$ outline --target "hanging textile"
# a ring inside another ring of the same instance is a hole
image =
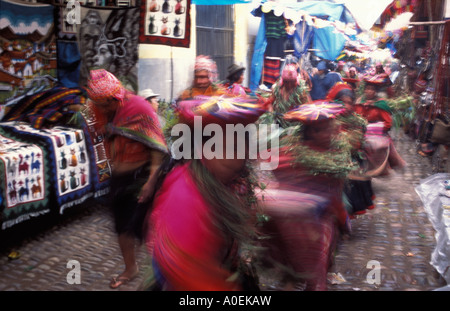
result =
[[[74,88],[79,87],[80,71],[81,58],[77,42],[63,41],[57,41],[58,67],[58,80],[61,86],[69,88]]]
[[[415,9],[417,8],[418,0],[396,0],[386,7],[386,8],[383,12],[380,17],[380,26],[383,27],[393,19],[402,14],[408,12],[414,13]]]
[[[309,47],[314,35],[314,27],[313,27],[309,25],[304,21],[303,21],[296,24],[296,28],[292,40],[294,48],[294,56],[295,56],[300,59],[302,55],[306,53]]]
[[[49,203],[51,188],[48,177],[49,173],[48,167],[46,163],[47,159],[47,152],[44,146],[36,142],[27,142],[20,138],[10,134],[0,126],[0,144],[2,151],[0,155],[0,174],[2,177],[0,180],[0,219],[1,229],[3,230],[29,219],[46,214],[50,212]]]
[[[53,32],[54,22],[54,7],[51,5],[36,3],[20,3],[7,0],[0,0],[0,18],[1,22],[0,39],[2,43],[1,63],[2,73],[0,76],[0,83],[2,86],[2,102],[8,105],[13,104],[25,96],[36,93],[44,89],[52,88],[55,83],[57,75],[57,56],[56,51],[55,36]]]
[[[270,88],[277,80],[279,78],[280,74],[281,59],[277,58],[278,59],[265,58],[264,61],[264,70],[263,83]]]
[[[143,0],[141,4],[139,43],[157,44],[180,47],[189,47],[190,43],[190,30],[191,26],[190,15],[190,0],[177,0],[176,5],[170,5],[169,1],[165,0],[163,4],[159,4],[154,0]]]
[[[57,35],[57,40],[76,41],[76,32],[77,28],[76,21],[72,22],[68,22],[68,14],[72,14],[72,7],[61,4],[57,5],[55,4],[56,7],[54,21],[55,19],[55,28]]]
[[[86,85],[90,70],[94,68],[101,68],[107,70],[112,73],[122,82],[124,86],[136,92],[138,91],[137,78],[137,72],[139,29],[139,8],[99,8],[81,7],[81,24],[77,26],[77,38],[81,57],[80,80],[80,86]]]
[[[264,61],[264,53],[267,45],[267,41],[265,35],[265,18],[264,13],[261,17],[258,33],[255,41],[255,45],[252,59],[252,63],[250,75],[250,81],[249,86],[252,91],[255,91],[259,86],[261,80]]]
[[[276,16],[272,11],[265,14],[265,26],[266,32],[267,46],[265,52],[265,56],[276,57],[284,58],[284,49],[287,38],[286,27],[284,17],[280,16]]]

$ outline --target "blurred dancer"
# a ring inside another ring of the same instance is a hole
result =
[[[366,134],[366,143],[365,148],[369,165],[369,170],[368,174],[372,176],[381,176],[388,175],[391,168],[396,169],[402,169],[406,164],[396,150],[389,133],[392,126],[392,111],[385,100],[379,97],[378,93],[378,89],[384,85],[384,79],[374,77],[365,77],[364,95],[359,98],[355,105],[355,112],[365,118],[368,122],[368,126]]]
[[[337,83],[330,91],[327,98],[335,102],[342,103],[346,110],[338,116],[337,119],[341,126],[341,130],[345,133],[352,147],[351,154],[353,161],[359,165],[349,173],[347,181],[344,188],[344,192],[347,205],[347,211],[352,216],[366,213],[366,209],[374,209],[373,199],[375,198],[372,187],[370,176],[365,175],[367,163],[363,148],[365,139],[364,138],[367,127],[367,120],[354,112],[354,106],[356,99],[355,94],[351,86],[345,83]]]
[[[209,56],[199,55],[196,59],[194,67],[194,80],[192,86],[182,92],[178,99],[179,100],[191,99],[197,96],[215,96],[224,94],[225,90],[217,84],[218,73],[216,64]]]
[[[275,123],[284,128],[290,127],[290,123],[284,119],[284,114],[288,111],[294,108],[311,101],[306,84],[299,73],[299,69],[297,63],[290,63],[285,65],[282,71],[280,79],[272,86],[272,94],[266,103],[271,103],[272,110],[270,123]]]
[[[153,282],[144,287],[154,290],[233,290],[254,289],[257,282],[248,281],[248,274],[242,272],[241,246],[253,242],[255,230],[254,211],[250,202],[255,202],[250,181],[249,167],[245,158],[226,157],[224,153],[216,157],[210,157],[203,154],[208,141],[204,138],[202,142],[194,143],[194,152],[200,152],[202,159],[188,159],[168,165],[167,173],[158,188],[148,222],[147,247],[152,258],[153,268]],[[226,125],[242,124],[247,125],[257,120],[260,114],[264,112],[254,100],[235,98],[222,99],[211,97],[203,97],[202,99],[182,101],[178,103],[179,124],[191,128],[195,127],[194,117],[201,117],[202,126],[214,126],[225,129]],[[223,152],[231,146],[230,138],[225,134],[218,142]],[[234,141],[231,147],[236,150],[243,146]]]
[[[114,212],[115,228],[118,235],[118,240],[125,264],[125,270],[118,276],[113,278],[110,284],[110,288],[116,288],[127,283],[138,275],[139,271],[135,253],[136,238],[142,239],[142,228],[145,215],[144,207],[139,204],[149,199],[153,193],[156,173],[164,155],[167,151],[165,140],[159,126],[158,118],[155,112],[145,99],[125,89],[117,78],[105,69],[91,70],[88,82],[87,91],[90,101],[89,108],[95,116],[97,129],[105,138],[104,143],[112,169],[111,190],[111,204]]]
[[[262,228],[262,233],[268,237],[262,240],[262,244],[267,250],[264,256],[268,265],[279,267],[284,278],[282,281],[284,290],[292,290],[299,287],[308,290],[327,290],[327,273],[332,261],[332,257],[339,234],[350,232],[349,217],[343,205],[342,195],[345,178],[353,166],[350,154],[350,146],[339,139],[335,119],[336,115],[342,112],[342,105],[319,100],[302,106],[288,112],[285,116],[288,120],[302,124],[297,132],[292,132],[281,140],[279,166],[274,172],[276,183],[270,183],[260,200],[262,210],[269,218]]]

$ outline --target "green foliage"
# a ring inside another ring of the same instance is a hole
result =
[[[411,122],[414,118],[416,114],[416,111],[412,96],[402,96],[387,100],[389,106],[393,112],[392,114],[393,124],[394,128],[398,128],[407,124]]]

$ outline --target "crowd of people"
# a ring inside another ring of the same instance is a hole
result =
[[[276,151],[278,166],[268,174],[261,174],[256,163],[265,160],[248,158],[250,134],[236,139],[225,136],[215,141],[215,157],[199,157],[206,146],[211,147],[210,136],[204,137],[190,149],[191,158],[174,158],[163,127],[166,120],[159,113],[153,90],[142,91],[139,96],[127,91],[117,78],[103,69],[91,71],[87,87],[89,99],[87,107],[98,119],[98,131],[102,133],[112,168],[111,201],[125,270],[111,281],[111,288],[117,288],[138,276],[139,268],[135,255],[136,244],[144,242],[152,262],[151,273],[142,287],[149,290],[259,290],[257,267],[276,267],[284,279],[280,290],[327,290],[327,271],[333,263],[333,253],[340,237],[351,234],[351,219],[374,208],[374,194],[371,184],[371,178],[388,174],[391,168],[401,168],[406,164],[396,151],[389,134],[392,124],[391,113],[382,96],[389,95],[390,80],[380,67],[364,76],[355,67],[340,63],[332,71],[324,60],[309,74],[294,60],[284,66],[277,81],[270,91],[252,91],[242,85],[245,67],[232,64],[225,83],[218,83],[216,63],[209,57],[201,55],[196,58],[192,85],[182,92],[172,106],[177,121],[166,125],[182,124],[193,130],[199,116],[203,130],[214,124],[225,130],[228,125],[275,124],[280,127],[278,145],[267,145]],[[238,149],[245,145],[245,157],[238,156]],[[364,91],[359,97],[360,85]],[[235,150],[230,157],[228,149]]]

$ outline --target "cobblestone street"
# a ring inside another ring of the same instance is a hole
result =
[[[332,272],[339,273],[345,280],[329,286],[330,291],[405,291],[414,290],[427,291],[446,286],[445,282],[430,264],[430,256],[435,246],[434,230],[414,188],[422,178],[432,175],[429,159],[422,158],[415,153],[414,143],[407,137],[400,133],[394,141],[399,152],[409,164],[404,171],[387,177],[374,179],[373,184],[376,195],[376,208],[352,220],[353,235],[339,243]],[[73,212],[61,218],[43,221],[38,219],[1,233],[0,256],[0,291],[31,291],[35,290],[56,291],[110,291],[109,282],[112,276],[124,270],[113,228],[112,215],[106,207],[98,205]],[[138,289],[144,277],[144,272],[148,265],[148,259],[143,246],[139,255],[141,270],[140,276],[118,290],[125,291]],[[381,282],[377,284],[369,284],[366,277],[371,270],[367,265],[372,260],[380,262]],[[67,263],[72,260],[78,261],[81,269],[80,284],[69,284],[66,277],[73,267]],[[8,256],[14,250],[21,255],[16,259],[9,259]]]
[[[435,231],[429,220],[422,203],[415,189],[422,179],[432,175],[431,163],[429,158],[423,158],[416,154],[414,142],[408,137],[398,133],[394,143],[399,152],[408,164],[405,170],[400,173],[393,172],[392,176],[373,179],[373,187],[376,195],[375,208],[358,217],[352,221],[353,234],[351,238],[340,243],[338,247],[333,271],[342,275],[346,281],[341,284],[330,285],[329,290],[381,290],[386,291],[399,290],[403,291],[412,290],[419,290],[423,291],[432,290],[446,285],[445,281],[429,263],[431,254],[436,246],[435,237]],[[372,268],[368,263],[372,260],[380,263],[381,280],[380,284],[368,284],[367,277]]]

